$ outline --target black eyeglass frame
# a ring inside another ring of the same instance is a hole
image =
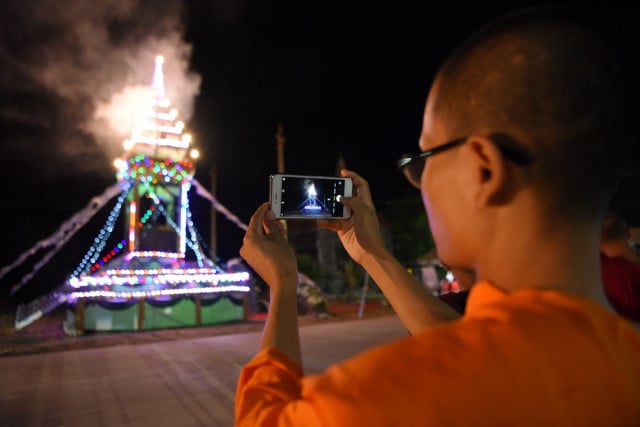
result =
[[[415,180],[408,171],[411,164],[415,164],[416,161],[423,161],[423,166],[422,171],[427,158],[431,156],[458,146],[467,141],[468,137],[463,137],[443,144],[417,154],[406,154],[397,160],[397,166],[399,170],[403,172],[408,181],[416,188],[420,188],[420,182]]]
[[[410,184],[419,189],[421,184],[420,179],[416,180],[413,178],[407,168],[417,161],[423,161],[423,166],[419,172],[422,173],[427,158],[438,153],[448,150],[464,143],[469,139],[469,135],[443,144],[417,154],[406,154],[397,160],[397,167],[403,173]],[[513,138],[507,134],[499,133],[489,135],[489,137],[506,157],[518,165],[523,166],[530,164],[534,159],[533,155]]]

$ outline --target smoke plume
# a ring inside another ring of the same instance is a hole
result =
[[[74,173],[90,170],[122,154],[122,141],[128,136],[132,118],[151,85],[155,55],[163,55],[167,95],[185,123],[189,119],[200,85],[201,77],[188,69],[192,46],[184,40],[183,12],[181,0],[156,1],[152,0],[6,0],[0,3],[0,68],[0,125],[5,136],[0,143],[4,158],[30,158],[45,173],[55,177],[63,171]]]

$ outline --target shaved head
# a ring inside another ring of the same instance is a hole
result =
[[[534,179],[532,184],[540,196],[542,209],[572,220],[594,221],[601,218],[606,210],[618,183],[630,141],[630,111],[627,95],[625,69],[616,45],[606,33],[578,14],[564,9],[546,7],[530,9],[506,16],[488,25],[448,58],[437,76],[440,94],[435,110],[436,116],[447,124],[454,137],[480,133],[506,135],[529,152],[533,160],[530,165]]]

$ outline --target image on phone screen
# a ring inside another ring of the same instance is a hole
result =
[[[345,178],[290,176],[282,175],[281,180],[279,214],[280,218],[341,218],[345,216],[345,207],[339,201],[341,197],[345,195]]]

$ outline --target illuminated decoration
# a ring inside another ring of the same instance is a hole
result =
[[[138,155],[127,160],[119,162],[119,169],[117,175],[119,181],[139,180],[143,182],[148,182],[154,184],[180,184],[191,181],[194,171],[194,164],[189,161],[183,161],[175,162],[169,159],[158,161],[149,158],[143,155]]]
[[[244,318],[246,299],[252,279],[242,263],[234,260],[223,266],[212,261],[207,255],[190,209],[188,195],[191,188],[231,222],[243,230],[247,230],[247,225],[225,207],[195,179],[195,161],[201,153],[193,146],[193,137],[186,132],[184,123],[166,95],[162,69],[163,57],[156,57],[153,81],[154,95],[124,144],[124,155],[114,161],[116,182],[61,225],[54,233],[20,255],[17,260],[0,269],[0,278],[20,266],[41,250],[49,250],[19,282],[12,287],[11,294],[20,289],[46,264],[63,245],[101,209],[116,198],[110,213],[79,263],[67,280],[52,292],[17,307],[15,322],[16,330],[25,327],[60,305],[67,303],[67,312],[63,326],[66,333],[79,334],[86,330],[135,330],[212,324]]]
[[[155,93],[155,98],[151,100],[148,110],[142,113],[132,132],[131,137],[124,142],[124,147],[130,155],[133,152],[143,155],[143,157],[133,157],[129,155],[129,162],[118,176],[119,180],[129,176],[135,179],[139,168],[138,162],[145,159],[151,162],[162,160],[171,160],[166,166],[169,170],[177,169],[178,173],[184,168],[193,170],[193,165],[189,162],[181,163],[186,159],[192,138],[190,134],[184,132],[184,123],[178,119],[178,111],[171,107],[170,101],[166,95],[163,69],[164,57],[156,56],[152,87]],[[157,176],[160,171],[155,170],[152,165],[148,164]]]
[[[319,212],[329,212],[329,209],[318,199],[317,195],[317,191],[314,183],[309,183],[306,189],[307,197],[298,207],[299,210],[306,212],[311,212],[315,214]]]
[[[92,272],[105,262],[103,260],[98,261],[103,250],[114,228],[127,193],[128,186],[126,186],[124,191],[120,194],[114,207],[109,215],[107,220],[101,229],[98,235],[94,240],[93,244],[83,258],[81,262],[71,275],[71,277],[77,276],[83,272],[90,266]],[[121,241],[109,252],[107,260],[119,253],[124,247],[125,241]]]
[[[162,290],[147,292],[126,292],[104,291],[92,291],[74,292],[70,294],[70,299],[86,298],[84,299],[100,298],[119,299],[117,300],[128,299],[137,299],[151,296],[155,297],[160,296],[173,296],[214,293],[231,292],[247,292],[247,286],[230,285],[226,286],[222,286],[206,288],[199,288],[192,290],[179,289],[171,290]]]
[[[143,284],[166,285],[164,284],[179,285],[186,284],[190,285],[204,283],[217,285],[219,283],[247,281],[249,277],[248,273],[244,272],[238,273],[222,274],[212,269],[201,269],[205,271],[186,271],[182,270],[174,271],[170,269],[165,271],[161,270],[147,270],[135,271],[127,270],[111,270],[112,275],[107,274],[103,276],[95,277],[86,276],[80,279],[72,278],[69,282],[71,286],[75,288],[105,286],[110,286],[125,285],[134,286]],[[192,287],[183,289],[187,294]],[[241,287],[243,290],[247,287]]]
[[[184,253],[170,253],[159,251],[135,251],[127,254],[125,258],[128,261],[136,257],[145,257],[166,258],[184,258]]]
[[[129,250],[132,251],[136,248],[136,229],[135,225],[136,219],[136,204],[134,201],[130,201],[129,206]]]
[[[116,177],[122,191],[107,221],[95,239],[92,246],[67,281],[67,302],[72,305],[84,301],[108,302],[115,305],[129,300],[152,301],[161,297],[163,301],[193,296],[204,297],[216,295],[242,295],[249,292],[250,274],[245,271],[226,271],[206,256],[201,244],[202,240],[191,215],[188,193],[193,183],[195,165],[193,161],[200,153],[191,147],[192,139],[166,95],[162,67],[163,57],[157,56],[152,84],[155,96],[124,144],[125,150],[123,157],[113,162],[117,169]],[[126,239],[116,243],[111,251],[102,253],[124,206],[124,214]],[[194,257],[187,257],[187,248],[192,253]]]

